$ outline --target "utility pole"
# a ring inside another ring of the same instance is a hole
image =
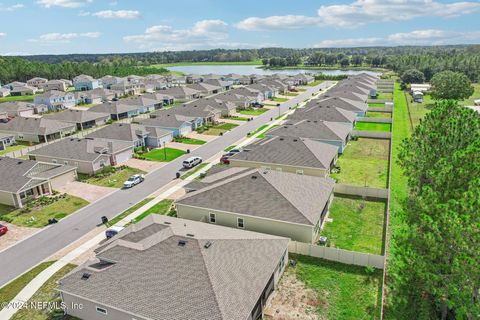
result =
[[[165,145],[165,141],[163,141],[164,154],[165,162],[167,159],[167,155]]]

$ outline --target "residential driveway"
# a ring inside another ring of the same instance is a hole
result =
[[[200,134],[196,132],[192,132],[188,134],[187,133],[186,137],[200,140],[207,141],[207,142],[210,141],[214,140],[218,138],[218,136],[208,135]]]
[[[133,157],[120,165],[124,165],[144,171],[148,173],[162,167],[168,163],[165,162],[149,161],[138,159],[133,159]]]
[[[11,224],[6,222],[0,221],[0,224],[7,226],[8,232],[4,235],[0,237],[0,251],[26,238],[39,230],[38,228],[34,228],[22,227]]]
[[[103,187],[85,183],[75,181],[57,189],[57,191],[68,194],[85,199],[91,203],[96,201],[101,198],[117,190],[116,188]]]
[[[172,148],[186,151],[188,149],[192,151],[192,150],[196,149],[202,145],[186,144],[185,143],[173,142],[173,141],[166,144],[167,149],[168,148]]]

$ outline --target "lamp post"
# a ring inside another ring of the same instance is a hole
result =
[[[165,162],[167,159],[167,155],[165,145],[166,144],[164,140],[163,142],[164,154]]]

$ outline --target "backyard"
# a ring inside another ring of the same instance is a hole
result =
[[[391,118],[391,113],[387,112],[374,112],[371,111],[367,112],[367,117],[376,118]]]
[[[190,138],[184,137],[177,137],[173,139],[175,140],[173,141],[186,144],[198,145],[202,145],[206,143],[207,142],[202,140]]]
[[[262,114],[269,110],[270,109],[264,108],[249,108],[241,110],[240,110],[237,112],[243,115],[257,116]]]
[[[384,225],[386,205],[385,201],[379,201],[365,200],[361,198],[335,195],[332,205],[330,209],[329,218],[332,222],[326,222],[321,234],[327,237],[329,246],[352,251],[381,255],[383,254],[384,232]]]
[[[154,149],[138,157],[141,159],[144,159],[154,161],[165,162],[169,162],[187,153],[186,152],[186,151],[178,149],[165,147],[167,148],[155,149]]]
[[[383,108],[385,107],[385,104],[383,103],[368,103],[368,107]]]
[[[207,127],[205,131],[199,132],[200,133],[208,135],[213,135],[217,136],[222,135],[227,132],[238,126],[237,124],[227,123],[221,123],[216,125]]]
[[[18,141],[17,140],[16,145],[11,146],[7,146],[4,150],[0,150],[0,155],[2,155],[19,150],[20,150],[34,144],[28,142]]]
[[[341,320],[374,319],[379,319],[380,310],[382,270],[373,270],[363,267],[343,264],[312,257],[291,254],[289,259],[294,259],[297,263],[295,267],[289,267],[288,272],[295,272],[297,278],[318,294],[318,300],[314,304],[317,308],[317,313],[320,319],[337,319]]]
[[[388,166],[389,140],[360,138],[356,141],[351,140],[343,153],[338,159],[337,164],[340,168],[340,172],[332,173],[331,177],[335,179],[339,183],[359,186],[363,186],[379,188],[387,188]]]
[[[373,131],[386,132],[390,132],[391,130],[391,124],[389,123],[381,123],[361,122],[356,122],[355,129],[355,130],[364,131]]]
[[[131,176],[135,174],[144,174],[145,172],[138,169],[125,166],[119,167],[108,167],[96,173],[95,175],[91,176],[80,174],[78,175],[79,181],[96,185],[104,187],[119,188],[123,188],[123,183]]]
[[[48,225],[48,220],[53,218],[59,220],[80,209],[88,204],[86,200],[66,194],[49,197],[41,197],[25,204],[23,208],[19,209],[2,205],[0,207],[0,220],[8,222],[16,225],[28,227],[43,227]]]

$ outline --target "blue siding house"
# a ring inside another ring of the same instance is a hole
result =
[[[80,91],[92,90],[101,87],[99,80],[93,78],[93,77],[86,75],[79,75],[73,79],[73,84],[75,88],[75,90]]]

